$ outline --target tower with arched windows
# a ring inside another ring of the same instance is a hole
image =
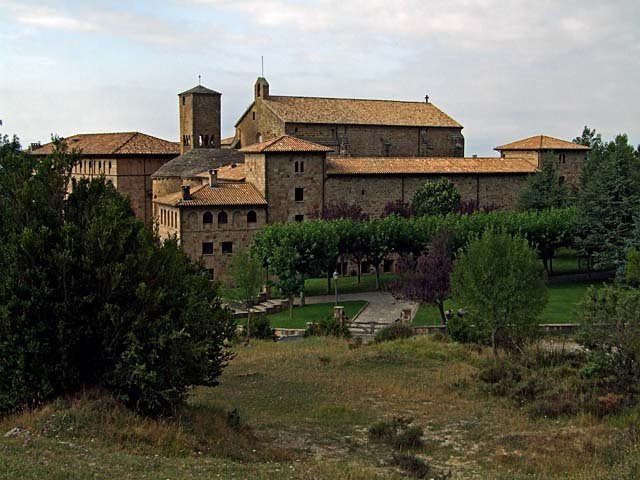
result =
[[[199,85],[179,94],[180,130],[180,137],[181,153],[196,148],[220,148],[221,134],[221,93],[215,91]]]

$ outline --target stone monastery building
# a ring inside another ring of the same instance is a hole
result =
[[[236,122],[234,138],[221,139],[221,94],[200,85],[179,94],[180,130],[179,145],[139,133],[79,135],[66,139],[70,146],[83,148],[82,161],[73,173],[75,177],[105,174],[123,194],[130,196],[137,217],[155,221],[161,238],[176,236],[191,257],[202,261],[215,279],[224,278],[234,253],[247,251],[256,232],[269,223],[300,221],[321,217],[324,206],[339,203],[357,204],[373,218],[381,216],[387,204],[394,201],[410,202],[417,188],[427,181],[446,177],[456,186],[463,200],[506,208],[513,207],[529,175],[537,171],[543,159],[552,154],[561,181],[576,187],[588,147],[541,135],[496,147],[501,156],[488,158],[464,157],[463,126],[427,100],[420,102],[282,96],[271,95],[268,82],[261,76],[254,85],[254,100]],[[52,146],[48,144],[32,153],[50,153]]]

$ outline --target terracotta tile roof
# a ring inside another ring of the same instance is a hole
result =
[[[543,135],[538,135],[496,147],[494,149],[498,151],[505,150],[589,150],[590,148],[586,146],[547,136]]]
[[[531,173],[537,170],[536,164],[530,160],[515,158],[510,159],[496,158],[426,157],[333,157],[327,159],[327,175],[360,175],[425,174],[479,174],[502,173]]]
[[[385,100],[350,99],[336,98],[304,97],[284,96],[269,96],[264,102],[275,114],[285,122],[294,123],[382,125],[388,126],[445,127],[463,128],[460,124],[431,103]]]
[[[331,148],[287,135],[283,135],[278,137],[259,143],[248,146],[239,150],[240,152],[245,153],[281,152],[333,152]]]
[[[182,200],[182,191],[178,192],[153,200],[157,203],[177,207],[202,206],[256,206],[267,205],[267,201],[263,197],[251,183],[219,183],[214,187],[210,187],[208,184],[198,187],[192,191],[190,200]]]
[[[218,171],[218,177],[220,180],[233,181],[244,181],[246,174],[246,166],[244,163],[238,164],[233,164],[221,167]]]
[[[178,142],[172,142],[138,132],[125,132],[121,133],[109,133],[77,134],[66,138],[65,141],[69,149],[76,149],[81,150],[82,154],[89,155],[115,155],[134,154],[157,155],[178,155],[180,151]],[[53,152],[53,143],[48,143],[30,153],[37,155],[47,155]]]

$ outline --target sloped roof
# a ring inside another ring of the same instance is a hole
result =
[[[283,135],[278,137],[259,143],[248,146],[239,150],[241,153],[288,152],[333,152],[331,148],[304,140],[287,135]]]
[[[285,122],[294,123],[382,125],[389,126],[442,127],[463,128],[460,124],[431,103],[402,101],[309,97],[281,96],[270,96],[262,102]]]
[[[589,147],[571,142],[544,135],[538,135],[496,147],[493,149],[499,151],[504,150],[590,150]]]
[[[120,132],[118,133],[101,133],[77,134],[64,139],[69,149],[81,150],[83,155],[127,155],[131,154],[158,155],[179,155],[179,144],[138,132]],[[55,145],[51,142],[30,152],[35,155],[47,155],[52,153]]]
[[[235,136],[230,136],[232,137],[228,137],[221,139],[221,145],[230,146],[232,145],[233,141],[235,138]]]
[[[218,183],[214,188],[207,184],[198,187],[192,191],[190,200],[182,200],[182,191],[155,199],[153,202],[176,207],[205,206],[256,206],[267,205],[265,198],[261,195],[253,185],[249,183],[241,182],[243,183]]]
[[[218,92],[207,88],[201,85],[199,85],[181,93],[178,95],[197,94],[217,95],[221,95],[222,94]]]
[[[228,165],[235,163],[242,163],[245,157],[236,150],[232,149],[194,148],[175,158],[166,163],[153,174],[151,178],[170,177],[174,177],[185,178],[195,176],[202,172]]]
[[[245,180],[246,174],[246,164],[232,164],[218,168],[217,179],[224,182],[241,182]],[[208,179],[209,177],[209,170],[201,172],[196,176],[198,177]]]
[[[528,160],[515,158],[509,159],[491,157],[489,158],[436,157],[332,157],[327,159],[327,175],[381,175],[404,174],[480,174],[503,173],[534,173],[537,169],[536,163]]]

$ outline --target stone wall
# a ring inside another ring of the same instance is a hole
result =
[[[335,155],[342,154],[356,156],[399,156],[460,157],[464,156],[464,139],[460,128],[428,127],[429,128],[413,127],[353,125],[309,124],[287,123],[285,127],[285,133],[290,135],[333,148]]]
[[[265,197],[269,205],[268,223],[288,222],[302,219],[306,220],[319,217],[322,213],[324,201],[323,182],[325,165],[324,158],[324,153],[266,153],[265,158],[266,180]],[[296,189],[302,189],[302,201],[296,201]],[[296,173],[296,163],[299,167]],[[246,178],[249,182],[249,174]]]
[[[502,151],[503,158],[526,158],[532,160],[540,167],[544,159],[548,157],[553,161],[559,176],[564,178],[564,182],[571,188],[575,190],[579,187],[581,173],[586,160],[587,152],[578,150],[574,151],[570,150],[546,151],[530,151],[515,150],[511,151]]]
[[[240,144],[242,148],[259,142],[260,140],[265,141],[279,136],[285,133],[284,123],[268,108],[264,104],[261,99],[256,99],[252,107],[236,126],[240,136]]]
[[[152,200],[152,180],[150,175],[171,159],[167,157],[137,156],[115,156],[111,157],[82,158],[79,164],[75,166],[72,172],[72,178],[78,181],[82,178],[96,178],[102,175],[115,186],[117,191],[130,199],[133,211],[137,218],[146,221],[151,221],[153,209]]]
[[[229,279],[229,271],[234,254],[248,252],[254,237],[257,232],[266,225],[266,210],[263,206],[249,207],[184,207],[180,209],[181,216],[180,229],[180,241],[186,253],[195,260],[201,260],[207,269],[213,270],[213,278],[217,280]],[[202,255],[202,242],[213,242],[213,254]],[[232,253],[222,253],[222,242],[232,242]],[[247,223],[247,214],[251,211],[256,212],[257,223]],[[210,212],[213,217],[213,223],[209,224],[202,223],[205,212]],[[226,212],[228,221],[225,225],[218,222],[220,212]]]
[[[440,175],[388,175],[384,176],[372,175],[337,175],[328,177],[325,182],[325,204],[332,204],[343,202],[360,205],[373,219],[381,216],[387,203],[397,201],[410,202],[418,188],[427,181],[436,181],[444,177]],[[463,201],[478,201],[480,206],[494,205],[500,208],[513,209],[517,203],[520,193],[526,184],[526,174],[484,174],[482,175],[452,175],[446,176],[456,187],[461,195]]]
[[[179,96],[180,134],[179,140],[181,147],[181,153],[194,148],[204,147],[205,148],[220,148],[221,132],[221,96],[213,94],[188,94]],[[199,136],[208,138],[208,143],[199,146]],[[185,136],[189,136],[189,144],[185,146]]]

